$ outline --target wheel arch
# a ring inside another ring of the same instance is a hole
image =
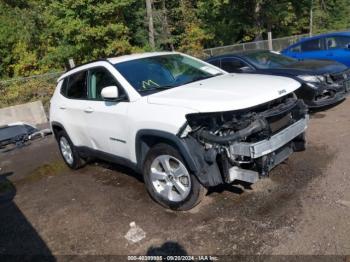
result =
[[[173,134],[163,131],[147,129],[148,130],[142,130],[138,131],[136,135],[135,148],[137,164],[139,170],[142,170],[146,156],[149,150],[155,145],[160,143],[164,143],[172,146],[177,149],[183,158],[190,170],[195,173],[198,173],[199,168],[197,166],[195,162],[192,158],[189,150],[184,142],[180,138]]]
[[[64,127],[61,123],[53,121],[52,123],[51,121],[51,125],[52,131],[56,139],[57,139],[57,136],[60,131],[63,131],[67,133]]]

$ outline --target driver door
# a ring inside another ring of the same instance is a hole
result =
[[[89,106],[84,109],[84,116],[86,124],[86,132],[93,149],[117,156],[122,157],[128,157],[128,146],[127,136],[129,127],[127,114],[128,112],[129,103],[125,92],[111,73],[105,67],[97,67],[89,70],[88,79],[88,88]],[[101,95],[102,89],[108,86],[118,86],[119,96],[118,101],[104,101]]]

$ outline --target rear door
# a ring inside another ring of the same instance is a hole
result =
[[[86,129],[86,124],[83,118],[85,113],[84,114],[84,110],[88,105],[87,81],[87,77],[88,71],[81,71],[71,75],[65,79],[61,88],[61,94],[64,96],[60,100],[58,105],[59,114],[66,130],[74,145],[77,146],[91,146],[84,130]]]
[[[128,157],[130,144],[129,146],[127,139],[127,135],[129,131],[129,126],[127,114],[129,105],[128,98],[124,90],[119,83],[106,67],[100,66],[89,70],[88,81],[88,88],[89,104],[84,111],[84,117],[86,124],[86,136],[88,136],[89,142],[93,149],[121,157]],[[104,101],[101,96],[102,89],[108,86],[118,86],[119,96],[118,101]]]

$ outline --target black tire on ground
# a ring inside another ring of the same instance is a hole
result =
[[[56,137],[59,148],[59,150],[64,161],[68,167],[75,170],[80,168],[84,166],[85,162],[86,161],[82,158],[80,156],[76,148],[73,144],[67,133],[63,130],[62,130],[57,133]],[[60,142],[62,138],[65,138],[69,144],[72,154],[73,159],[72,163],[67,162],[67,161],[64,156],[62,151],[61,144]]]
[[[185,162],[180,154],[177,149],[167,144],[162,143],[156,145],[150,149],[146,157],[143,167],[143,175],[146,188],[151,197],[162,206],[173,210],[184,211],[191,209],[200,203],[200,202],[207,192],[207,190],[190,171],[187,166]],[[166,198],[156,191],[150,177],[151,171],[151,167],[152,163],[155,159],[162,155],[167,155],[175,158],[183,164],[187,170],[190,177],[191,182],[188,196],[181,201],[172,201]]]

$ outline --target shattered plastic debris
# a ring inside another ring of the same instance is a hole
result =
[[[337,203],[342,205],[346,207],[349,207],[350,209],[350,201],[344,200],[339,200],[335,202],[337,202]]]
[[[125,238],[131,243],[136,243],[140,241],[147,236],[145,232],[141,227],[137,226],[135,222],[134,221],[130,223],[130,228],[128,232],[126,233]]]

